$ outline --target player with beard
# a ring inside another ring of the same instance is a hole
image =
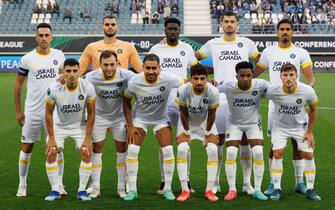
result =
[[[134,70],[138,73],[142,71],[142,63],[135,47],[131,43],[117,39],[116,35],[118,30],[118,19],[114,16],[108,15],[103,18],[102,28],[104,33],[104,37],[103,40],[91,43],[86,47],[82,54],[80,58],[80,67],[81,75],[85,75],[88,71],[88,69],[95,70],[100,69],[100,57],[102,52],[108,50],[113,51],[117,53],[118,61],[118,66],[124,69],[128,69],[129,63]],[[98,154],[93,154],[92,158],[93,162],[98,162],[102,159],[97,155]],[[100,171],[100,168],[94,166],[93,164],[92,175],[93,177],[96,172]],[[87,189],[87,193],[92,193],[92,186]]]
[[[222,37],[212,39],[205,43],[195,55],[199,60],[208,56],[212,56],[214,72],[214,79],[219,83],[228,80],[236,80],[236,75],[235,68],[236,64],[242,61],[258,61],[260,55],[254,42],[248,38],[236,36],[236,34],[238,27],[238,17],[231,11],[226,11],[223,16],[220,22],[220,25],[224,32]],[[217,111],[216,124],[218,130],[220,141],[218,147],[218,173],[215,188],[220,191],[219,179],[222,162],[222,153],[223,145],[225,140],[226,118],[228,107],[227,100],[225,94],[221,92],[220,97],[220,106]],[[252,163],[251,158],[251,149],[244,135],[240,145],[240,152],[243,177],[243,192],[247,192],[249,194],[253,194],[254,192],[250,182]]]
[[[294,65],[297,70],[298,81],[300,81],[302,73],[303,73],[307,84],[312,87],[315,85],[312,67],[313,65],[309,53],[304,49],[296,46],[292,43],[293,29],[293,25],[291,20],[284,19],[279,21],[277,27],[278,44],[274,46],[270,46],[264,49],[257,65],[255,66],[254,75],[256,77],[267,69],[269,70],[270,84],[281,84],[280,75],[280,70],[281,66],[287,63]],[[294,166],[296,186],[295,192],[305,194],[306,192],[306,187],[303,178],[303,157],[298,151],[296,141],[292,138],[293,152],[293,159],[292,161]],[[273,102],[269,100],[268,125],[268,135],[271,136],[271,131],[273,126],[274,106]],[[270,182],[267,190],[263,193],[270,196],[273,192],[274,186],[272,181],[271,166],[273,155],[272,149],[269,156]],[[308,117],[306,113],[306,122]]]
[[[151,48],[149,53],[155,54],[160,58],[161,64],[161,71],[165,71],[173,74],[181,80],[187,80],[187,69],[196,66],[198,63],[198,61],[194,55],[194,52],[191,46],[188,44],[179,40],[179,36],[181,31],[181,22],[175,18],[171,18],[166,20],[164,24],[165,28],[164,31],[166,38],[161,42],[155,45]],[[172,89],[168,101],[168,114],[170,119],[173,126],[177,126],[178,122],[179,114],[179,109],[175,102],[176,97],[177,89]],[[161,151],[159,155],[160,159],[161,181],[159,189],[157,192],[159,195],[163,193],[164,184],[163,161],[163,155]],[[190,160],[191,156],[189,151],[187,159],[188,159],[188,174],[189,176]],[[194,192],[188,178],[188,186],[193,194]]]
[[[136,75],[130,79],[125,90],[123,100],[123,110],[127,125],[128,145],[128,149],[126,158],[129,192],[123,199],[127,201],[131,201],[138,198],[137,189],[137,176],[139,164],[138,159],[139,151],[147,133],[148,127],[152,129],[160,145],[163,155],[163,167],[165,184],[163,191],[163,197],[167,200],[176,200],[171,188],[175,162],[173,151],[172,131],[167,111],[167,102],[172,88],[178,88],[182,83],[179,78],[165,71],[160,72],[160,62],[159,57],[154,54],[147,54],[143,60],[143,73]],[[137,100],[132,109],[132,98]]]
[[[102,28],[104,33],[104,39],[96,42],[90,43],[85,49],[82,54],[80,58],[80,65],[81,75],[85,75],[89,69],[94,70],[100,68],[100,55],[103,51],[108,50],[114,51],[118,54],[118,58],[119,66],[124,69],[128,69],[129,63],[133,69],[138,73],[142,71],[142,63],[139,56],[137,51],[131,43],[117,39],[116,35],[118,30],[118,19],[114,16],[108,15],[103,18]]]

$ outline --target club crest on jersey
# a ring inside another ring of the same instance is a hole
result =
[[[203,99],[203,103],[206,104],[210,103],[209,102],[208,99]]]
[[[56,65],[58,65],[58,61],[57,60],[53,60],[53,64]]]
[[[118,54],[122,54],[123,52],[123,50],[122,49],[118,49],[117,52]]]
[[[236,45],[240,48],[244,47],[243,46],[243,43],[240,42]]]
[[[302,99],[298,98],[296,101],[297,104],[301,104],[302,103]]]
[[[79,100],[84,100],[84,96],[81,94],[80,96],[79,94],[79,98],[78,96]]]
[[[258,95],[257,94],[257,91],[253,91],[252,94],[254,96]]]
[[[21,139],[24,140],[25,140],[25,136],[23,134]]]
[[[163,86],[162,87],[161,85],[160,90],[162,93],[165,89],[165,87]]]
[[[226,139],[227,139],[231,136],[230,135],[228,132],[226,135]]]
[[[120,87],[124,84],[122,82],[118,82],[117,85],[119,87]]]
[[[181,51],[180,54],[181,56],[185,56],[185,52],[183,51]]]
[[[296,55],[292,53],[291,55],[290,53],[290,58],[294,59],[296,56]]]
[[[47,90],[47,94],[49,97],[50,93],[50,88],[48,88]]]

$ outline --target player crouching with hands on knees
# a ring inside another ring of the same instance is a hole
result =
[[[293,138],[297,142],[298,150],[304,159],[304,171],[306,178],[307,186],[306,197],[314,201],[322,200],[313,190],[314,186],[316,168],[314,160],[313,151],[315,144],[313,133],[313,130],[317,114],[317,104],[318,98],[313,88],[303,83],[297,81],[298,76],[296,67],[290,63],[282,65],[280,72],[280,77],[283,84],[273,85],[268,88],[266,95],[269,99],[273,101],[275,109],[273,125],[271,138],[273,154],[272,171],[272,177],[274,186],[274,190],[270,198],[273,200],[279,200],[281,196],[281,179],[283,171],[283,157],[288,138]],[[304,117],[306,113],[305,105],[309,106],[308,121],[307,123]]]
[[[56,158],[58,150],[64,150],[64,141],[68,136],[75,140],[77,149],[80,149],[81,161],[79,169],[79,187],[77,195],[77,198],[83,201],[87,201],[91,200],[85,190],[92,168],[91,156],[92,154],[92,133],[95,117],[95,99],[96,95],[93,85],[87,81],[79,78],[79,63],[74,59],[67,59],[64,63],[63,71],[65,80],[65,84],[53,83],[49,88],[47,92],[46,108],[45,115],[48,134],[48,140],[46,146],[46,157],[47,155],[46,167],[47,175],[52,188],[51,193],[44,199],[47,201],[52,201],[60,198],[59,187],[60,178],[58,174],[58,168]],[[85,109],[87,109],[87,123],[85,120]],[[53,112],[56,107],[56,114],[53,120]]]
[[[262,79],[253,79],[253,65],[248,62],[240,62],[235,66],[236,76],[236,80],[225,81],[220,85],[219,90],[225,94],[227,98],[229,110],[227,118],[226,135],[226,141],[227,153],[225,167],[229,189],[229,193],[223,198],[228,201],[237,199],[236,182],[236,159],[242,136],[245,136],[250,145],[253,158],[254,183],[255,189],[253,194],[253,198],[259,200],[265,200],[269,199],[261,192],[261,185],[264,171],[263,148],[263,139],[262,124],[260,109],[260,102],[268,87],[268,82]]]
[[[180,112],[180,120],[178,121],[177,134],[177,140],[176,138],[178,152],[177,157],[177,167],[179,178],[181,183],[182,191],[176,201],[186,201],[190,196],[190,190],[187,184],[187,155],[190,148],[191,140],[196,139],[203,141],[203,144],[206,150],[208,158],[207,167],[207,185],[205,195],[206,198],[211,201],[218,201],[218,197],[214,194],[213,189],[218,167],[218,160],[217,145],[219,141],[216,127],[214,123],[215,121],[216,110],[219,105],[219,92],[217,88],[208,83],[207,72],[205,68],[201,66],[191,69],[191,82],[185,84],[178,88],[176,102],[179,106]]]
[[[139,151],[147,132],[147,128],[152,128],[162,150],[163,156],[163,167],[165,184],[163,191],[163,197],[167,200],[175,200],[175,197],[171,189],[171,185],[175,166],[175,162],[172,143],[172,131],[169,120],[167,106],[168,99],[171,89],[179,87],[182,83],[177,77],[167,72],[160,71],[160,61],[158,56],[154,54],[149,54],[144,57],[143,64],[143,73],[134,76],[129,80],[127,89],[125,91],[123,102],[123,108],[127,126],[128,144],[129,142],[128,150],[126,158],[129,192],[123,199],[127,201],[131,201],[138,198],[137,189],[138,157]],[[132,111],[132,107],[131,103],[132,97],[136,97],[136,103]]]

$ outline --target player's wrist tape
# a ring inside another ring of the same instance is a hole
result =
[[[212,134],[211,131],[207,131],[206,129],[205,134],[205,136],[208,136]]]
[[[189,136],[190,135],[189,130],[185,130],[184,133],[185,135]]]

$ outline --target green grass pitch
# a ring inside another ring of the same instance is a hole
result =
[[[283,193],[281,201],[271,201],[263,202],[252,200],[250,196],[241,193],[241,169],[238,163],[238,171],[237,186],[239,193],[239,198],[235,201],[227,202],[222,199],[227,190],[227,185],[224,168],[221,173],[221,187],[223,191],[219,194],[220,200],[216,203],[211,203],[203,198],[206,181],[206,154],[200,142],[192,142],[192,149],[191,180],[196,192],[187,202],[182,203],[165,201],[161,196],[155,194],[160,181],[158,157],[158,145],[151,132],[146,139],[140,153],[138,184],[139,199],[133,202],[125,202],[116,197],[116,182],[117,178],[115,166],[116,155],[113,142],[109,133],[103,158],[103,169],[101,181],[102,197],[87,203],[78,201],[75,196],[78,186],[78,169],[80,160],[79,155],[75,150],[73,141],[67,141],[65,147],[65,166],[64,183],[69,195],[59,200],[51,203],[45,202],[44,198],[50,190],[45,170],[44,140],[39,141],[35,146],[31,161],[28,178],[28,197],[18,199],[15,195],[18,184],[18,159],[21,130],[16,122],[13,93],[14,94],[15,74],[0,74],[0,89],[1,93],[0,104],[1,115],[0,120],[0,164],[1,168],[0,177],[1,182],[0,189],[0,210],[15,209],[63,209],[126,209],[258,209],[296,209],[335,209],[334,189],[335,185],[335,162],[334,158],[335,144],[335,96],[334,92],[335,86],[335,74],[327,73],[316,73],[316,91],[319,97],[319,109],[317,122],[314,134],[316,138],[316,146],[315,155],[317,170],[315,189],[322,197],[322,201],[318,202],[309,201],[303,196],[294,192],[294,180],[293,167],[291,161],[291,145],[288,146],[284,162],[284,174],[282,180]],[[263,184],[263,191],[266,187],[269,179],[267,159],[269,148],[269,138],[265,137],[265,150],[264,155],[266,163]],[[180,186],[176,169],[173,184],[173,190],[178,196]],[[266,126],[267,103],[264,99],[262,107],[263,119]]]

